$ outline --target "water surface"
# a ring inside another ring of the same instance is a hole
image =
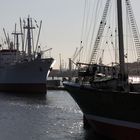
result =
[[[83,115],[77,104],[74,101],[70,95],[65,91],[57,91],[49,90],[46,96],[31,97],[23,96],[25,95],[19,96],[19,94],[14,94],[0,93],[0,139],[3,140],[98,140],[100,139],[95,136],[90,134],[94,134],[90,132],[87,133],[83,128],[83,123],[82,119]]]

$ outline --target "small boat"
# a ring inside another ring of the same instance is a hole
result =
[[[136,83],[130,82],[129,77],[129,72],[127,72],[133,68],[132,66],[131,69],[126,69],[127,64],[125,60],[124,46],[127,44],[124,45],[123,32],[123,25],[122,0],[116,0],[117,6],[118,36],[119,64],[117,64],[110,66],[105,65],[101,63],[94,63],[99,46],[103,31],[106,25],[107,13],[109,13],[109,9],[111,0],[107,0],[105,6],[97,35],[94,46],[91,59],[90,59],[89,63],[77,63],[78,67],[78,78],[74,81],[67,81],[63,83],[65,87],[70,94],[74,99],[81,109],[84,115],[84,117],[88,123],[94,130],[96,132],[100,134],[116,140],[140,140],[140,83]],[[140,47],[137,28],[131,6],[130,0],[124,0],[125,2],[127,12],[128,16],[129,22],[131,26],[135,44],[138,53]]]
[[[6,47],[3,45],[0,46],[0,91],[13,92],[21,92],[30,94],[31,93],[46,93],[46,88],[47,90],[46,83],[47,77],[49,73],[52,68],[54,61],[55,60],[51,57],[44,57],[43,52],[38,44],[42,21],[40,23],[40,27],[38,27],[38,34],[37,38],[36,49],[35,47],[33,35],[34,35],[33,29],[34,30],[32,18],[28,17],[26,22],[24,19],[24,25],[21,24],[23,24],[20,19],[21,31],[20,33],[16,31],[16,25],[15,28],[15,32],[11,34],[15,35],[14,36],[14,41],[10,41],[10,40],[5,31],[5,29],[3,29],[5,34],[6,40]],[[22,48],[20,48],[19,41],[20,40],[21,40]],[[20,34],[21,38],[18,38]]]

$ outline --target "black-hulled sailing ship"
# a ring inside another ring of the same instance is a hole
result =
[[[94,63],[95,61],[96,55],[99,48],[100,43],[103,32],[106,25],[107,15],[109,13],[109,9],[111,0],[107,0],[103,13],[102,19],[100,23],[98,32],[96,37],[94,46],[90,61],[89,63],[77,63],[78,69],[78,76],[74,82],[64,82],[64,86],[74,99],[77,103],[81,109],[83,113],[85,118],[92,127],[96,132],[114,139],[119,140],[139,140],[140,138],[140,83],[134,83],[129,80],[129,75],[128,70],[132,70],[127,68],[127,64],[125,63],[125,59],[126,55],[124,51],[124,43],[123,22],[122,3],[123,0],[116,0],[117,10],[117,14],[118,28],[114,31],[118,32],[118,36],[119,64],[112,64],[112,66],[108,66],[101,63]],[[140,45],[139,42],[139,36],[132,9],[130,2],[130,0],[124,0],[126,5],[127,13],[130,25],[132,29],[131,32],[133,35],[136,48],[138,53]]]

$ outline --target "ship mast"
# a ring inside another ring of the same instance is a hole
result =
[[[35,29],[35,27],[32,27],[30,24],[30,18],[28,16],[27,21],[27,26],[23,28],[26,29],[27,29],[27,34],[28,48],[28,54],[30,60],[31,57],[31,29]]]
[[[11,33],[16,37],[16,48],[19,52],[19,35],[22,35],[22,33],[13,32],[15,33]]]
[[[119,58],[120,66],[120,70],[121,78],[120,76],[121,79],[119,80],[124,81],[125,79],[125,70],[124,55],[124,44],[123,40],[124,42],[123,37],[123,28],[122,13],[122,0],[117,0],[117,7],[118,21],[118,36],[119,50]]]

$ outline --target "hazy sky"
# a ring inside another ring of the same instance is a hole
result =
[[[42,29],[40,39],[42,45],[47,45],[49,49],[50,48],[53,48],[52,53],[51,52],[52,56],[53,57],[57,60],[56,65],[57,66],[58,66],[59,60],[59,55],[61,52],[62,58],[63,59],[67,59],[72,56],[77,45],[78,47],[79,45],[81,32],[81,28],[83,13],[84,0],[0,0],[0,31],[0,37],[4,37],[2,28],[4,27],[8,33],[14,32],[13,31],[15,22],[19,23],[19,17],[26,18],[27,18],[29,14],[30,16],[37,20],[41,20],[43,21],[42,25]]]
[[[40,40],[42,45],[47,45],[48,48],[53,48],[52,53],[52,57],[54,57],[57,61],[55,67],[58,67],[59,63],[59,54],[61,53],[62,57],[65,61],[69,59],[68,58],[72,56],[75,50],[75,48],[80,46],[81,29],[82,23],[84,4],[84,0],[0,0],[0,37],[4,37],[2,29],[3,27],[10,33],[14,30],[14,26],[15,22],[19,22],[19,17],[26,19],[25,18],[29,15],[38,21],[41,20],[43,21],[42,28],[41,36]],[[132,0],[132,1],[133,8],[138,25],[140,29],[140,0]]]

